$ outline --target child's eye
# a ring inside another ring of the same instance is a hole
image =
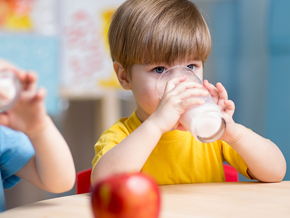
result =
[[[193,70],[195,67],[195,65],[191,64],[187,66],[189,68]]]
[[[160,74],[164,72],[165,70],[165,68],[163,67],[157,67],[153,69],[156,73]]]

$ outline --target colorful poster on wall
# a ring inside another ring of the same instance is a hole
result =
[[[30,15],[31,13],[32,5],[34,1],[35,0],[0,0],[0,26],[3,28],[11,30],[31,30],[32,28],[32,24]]]
[[[118,89],[119,87],[117,80],[113,71],[112,61],[110,55],[107,35],[111,20],[114,13],[118,6],[122,4],[125,0],[110,0],[106,1],[86,0],[79,1],[63,0],[62,10],[61,14],[62,26],[62,78],[61,82],[62,86],[62,95],[65,97],[81,96],[88,97],[101,93],[108,88]]]
[[[60,46],[58,32],[59,27],[57,17],[58,0],[0,0],[0,58],[4,59],[23,69],[33,70],[38,74],[39,80],[39,86],[43,87],[47,90],[46,107],[49,114],[57,114],[60,110],[59,105],[59,86]]]
[[[56,17],[57,9],[57,0],[0,0],[0,32],[10,32],[17,33],[22,32],[47,34],[51,35],[57,33],[57,15]]]

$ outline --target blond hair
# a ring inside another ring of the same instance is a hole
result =
[[[190,60],[201,60],[204,64],[210,53],[211,49],[211,39],[208,27],[204,19],[194,4],[188,0],[127,0],[118,8],[113,17],[109,32],[109,41],[112,59],[120,63],[128,73],[133,64],[156,64],[163,63],[171,65],[179,61]]]

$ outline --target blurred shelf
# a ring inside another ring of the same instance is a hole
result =
[[[63,87],[59,90],[59,94],[62,99],[73,100],[98,100],[104,97],[113,96],[117,97],[116,98],[128,101],[134,101],[134,98],[132,92],[120,89],[106,88],[108,89],[77,89],[73,90],[70,88],[66,88]]]

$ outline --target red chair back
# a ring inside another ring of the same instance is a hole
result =
[[[79,194],[88,193],[92,191],[91,182],[91,173],[92,169],[87,169],[82,171],[81,171],[77,173],[76,180],[76,193]]]
[[[76,182],[76,193],[79,194],[88,193],[92,191],[91,182],[91,173],[92,169],[87,169],[77,173]],[[238,174],[237,170],[233,167],[229,165],[225,164],[223,164],[225,174],[225,178],[226,182],[237,182],[239,181]]]
[[[233,167],[229,165],[225,164],[223,164],[225,176],[225,181],[228,182],[238,182],[239,180],[238,174],[237,170]]]

